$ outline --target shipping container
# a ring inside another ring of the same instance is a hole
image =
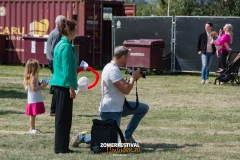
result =
[[[20,64],[25,62],[24,57],[24,40],[22,35],[32,35],[41,37],[49,34],[55,27],[55,19],[57,15],[63,15],[70,19],[71,19],[73,15],[77,15],[77,36],[87,36],[91,38],[91,54],[90,54],[92,61],[89,65],[97,66],[101,66],[106,63],[111,59],[112,44],[111,37],[111,24],[112,16],[135,16],[135,5],[124,5],[124,1],[111,1],[89,0],[82,0],[80,1],[74,0],[19,0],[0,0],[0,34],[6,34],[10,38],[6,38],[5,59],[6,63],[11,64]]]
[[[23,35],[24,49],[24,54],[22,55],[22,59],[21,63],[24,64],[30,59],[37,59],[40,65],[41,64],[42,66],[47,65],[48,65],[48,60],[46,59],[47,49],[47,37],[39,37]]]
[[[92,38],[88,36],[76,36],[74,40],[74,47],[76,48],[75,51],[76,56],[77,60],[77,64],[80,64],[82,60],[83,61],[84,61],[90,65],[91,65],[93,60],[92,45]]]
[[[9,35],[0,34],[0,64],[5,62],[5,51],[6,39],[8,36]]]

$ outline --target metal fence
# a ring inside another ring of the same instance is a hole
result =
[[[237,28],[240,28],[240,17],[201,17],[179,16],[171,16],[139,17],[121,17],[115,16],[112,20],[112,49],[119,45],[123,45],[124,40],[137,39],[162,39],[165,43],[165,47],[163,51],[162,70],[176,72],[201,72],[201,59],[197,52],[197,40],[200,33],[205,32],[205,24],[208,20],[213,23],[213,30],[218,32],[227,22],[233,25],[233,43],[229,46],[235,51],[240,51],[240,30]],[[218,63],[217,56],[214,56],[210,70],[211,71],[216,71],[218,68]]]

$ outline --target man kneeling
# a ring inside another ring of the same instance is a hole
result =
[[[112,61],[105,66],[102,72],[101,79],[101,84],[102,98],[99,109],[99,114],[102,120],[107,120],[109,119],[116,120],[118,126],[120,127],[121,116],[122,117],[130,115],[133,115],[124,133],[125,143],[136,143],[132,136],[134,132],[141,120],[146,114],[148,112],[149,106],[143,103],[139,103],[138,108],[133,110],[130,109],[124,106],[125,99],[125,95],[128,95],[132,89],[135,81],[141,78],[140,70],[133,70],[132,75],[129,82],[127,82],[123,79],[122,74],[119,67],[125,66],[129,56],[129,49],[123,46],[117,46],[114,51],[114,55]],[[82,142],[89,143],[90,139],[91,139],[90,134],[84,134],[77,132],[74,136],[71,142],[72,146],[76,147]],[[129,101],[129,105],[134,108],[137,102]]]

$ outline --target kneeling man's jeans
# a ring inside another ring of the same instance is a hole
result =
[[[100,112],[100,116],[102,120],[106,120],[111,119],[116,120],[118,126],[120,127],[121,116],[122,117],[130,115],[133,115],[125,131],[125,138],[131,138],[133,133],[137,127],[141,120],[146,114],[148,111],[149,107],[147,104],[143,103],[139,103],[138,108],[133,110],[129,109],[125,106],[123,107],[123,111],[121,112]],[[134,108],[136,104],[136,102],[130,101],[128,102],[131,107]]]

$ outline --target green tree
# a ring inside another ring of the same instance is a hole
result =
[[[183,16],[240,16],[240,0],[170,0],[170,15]],[[146,4],[142,2],[137,4],[137,16],[152,16],[150,15],[159,16],[165,16],[167,15],[168,5],[168,0],[159,0],[153,1],[153,0]]]
[[[158,0],[156,1],[152,1],[146,4],[142,2],[138,3],[137,6],[137,11],[136,15],[139,16],[158,16],[167,15],[167,3],[163,0]]]

